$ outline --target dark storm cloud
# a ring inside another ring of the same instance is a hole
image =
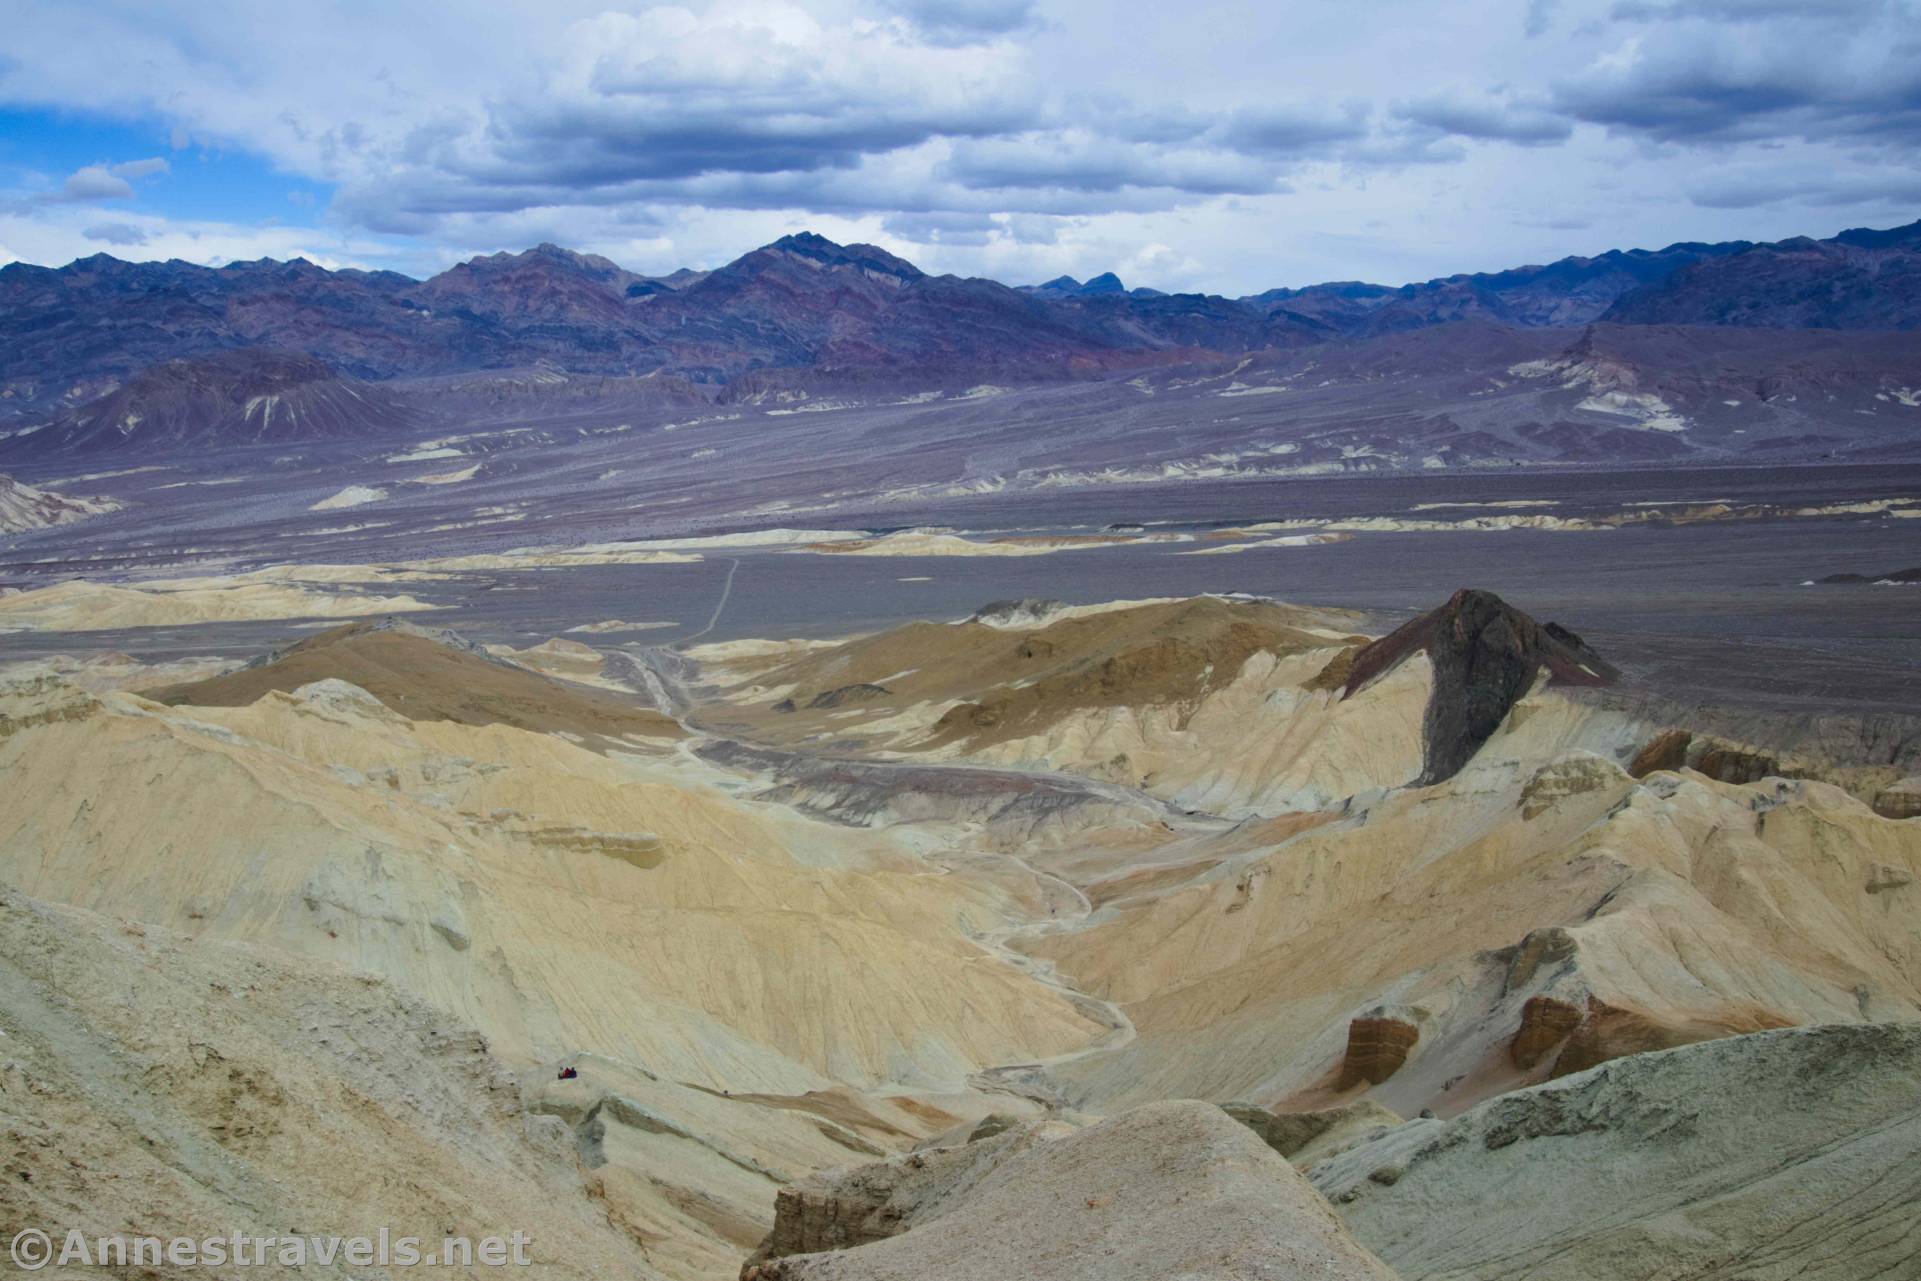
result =
[[[1553,86],[1549,105],[1562,113],[1621,133],[1683,143],[1767,142],[1794,139],[1873,143],[1907,149],[1921,147],[1921,11],[1901,3],[1813,3],[1809,0],[1693,0],[1685,5],[1627,3],[1615,6],[1614,15],[1629,24],[1660,23],[1634,36],[1631,44]]]
[[[1450,159],[1430,136],[1411,140],[1396,128],[1373,140],[1370,107],[1358,99],[1333,105],[1269,102],[1253,108],[1196,109],[1105,92],[1052,92],[1034,76],[1025,52],[997,44],[929,45],[912,34],[937,17],[989,33],[1027,22],[1028,5],[978,3],[913,6],[913,24],[831,30],[805,20],[771,25],[722,13],[604,14],[581,25],[574,58],[551,71],[543,85],[489,102],[484,115],[421,122],[361,180],[343,185],[334,212],[381,234],[425,235],[444,217],[643,202],[751,209],[803,208],[839,212],[1086,215],[1167,208],[1219,196],[1275,192],[1290,168],[1350,151],[1358,163],[1377,165]]]
[[[473,162],[457,161],[454,168],[479,183],[511,182],[518,186],[557,190],[591,190],[632,181],[684,178],[718,172],[768,174],[852,167],[864,155],[912,146],[945,133],[926,124],[866,117],[858,113],[841,116],[797,113],[778,118],[700,116],[689,113],[662,114],[589,109],[518,116],[495,151]]]
[[[865,161],[931,143],[1015,135],[1036,127],[1040,96],[1018,76],[1013,61],[992,51],[926,45],[890,28],[833,31],[785,13],[763,21],[675,10],[603,15],[580,26],[577,53],[538,88],[489,103],[484,116],[417,130],[383,176],[385,191],[355,191],[355,207],[376,208],[384,199],[413,213],[618,199],[665,194],[663,183],[696,186],[717,175],[769,178],[857,170]],[[976,25],[1014,22],[1022,5],[923,6],[956,21],[970,13]]]
[[[1040,134],[1017,138],[999,139],[958,147],[941,174],[964,188],[989,190],[1050,189],[1087,193],[1113,193],[1127,188],[1162,189],[1201,194],[1247,193],[1271,189],[1276,179],[1271,167],[1236,152],[1219,149],[1164,149],[1090,136]]]
[[[1886,140],[1909,148],[1921,144],[1921,46],[1904,51],[1915,60],[1871,78],[1835,85],[1796,55],[1732,61],[1705,51],[1663,54],[1626,71],[1598,74],[1560,86],[1554,97],[1556,108],[1579,120],[1664,141],[1764,141],[1777,138]]]

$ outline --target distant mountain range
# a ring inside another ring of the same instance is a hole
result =
[[[0,270],[0,428],[42,427],[48,448],[88,449],[138,436],[157,445],[362,436],[406,426],[414,411],[385,397],[382,381],[546,367],[604,378],[636,395],[692,400],[761,397],[778,387],[1052,382],[1372,338],[1469,320],[1519,328],[1620,324],[1898,330],[1921,328],[1921,221],[1901,228],[1770,243],[1678,244],[1394,287],[1345,281],[1234,298],[1129,289],[1112,273],[1015,289],[989,280],[931,275],[874,245],[840,245],[808,232],[785,237],[715,270],[650,277],[552,245],[476,258],[422,282],[393,272],[329,271],[303,260],[239,262],[215,269],[177,261],[130,263],[102,254],[56,269],[14,263]]]

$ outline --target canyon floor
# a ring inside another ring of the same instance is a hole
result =
[[[1921,480],[1888,469],[1490,478],[1439,497],[1419,480],[1071,493],[1046,507],[961,498],[897,523],[847,519],[627,542],[568,537],[560,519],[515,546],[421,546],[402,533],[319,534],[299,560],[253,532],[169,533],[160,503],[130,507],[148,532],[9,543],[0,622],[0,1112],[6,1132],[0,1218],[96,1235],[530,1234],[539,1275],[692,1278],[1075,1277],[1900,1277],[1921,1269],[1921,700],[1913,650],[1921,593],[1889,576],[1920,562]]]

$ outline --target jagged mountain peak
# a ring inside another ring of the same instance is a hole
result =
[[[1024,287],[1021,292],[1059,298],[1075,298],[1105,296],[1125,296],[1131,294],[1116,273],[1109,271],[1094,276],[1083,282],[1070,275],[1063,275],[1035,286]],[[1134,296],[1145,297],[1163,296],[1156,291],[1142,289],[1131,291]]]
[[[1601,686],[1617,681],[1620,673],[1574,633],[1555,623],[1541,624],[1491,591],[1463,587],[1442,605],[1414,619],[1355,654],[1344,686],[1351,694],[1422,653],[1433,666],[1433,683],[1424,723],[1424,783],[1440,782],[1458,773],[1502,723],[1516,702],[1531,690],[1538,674],[1545,670],[1554,684]]]
[[[785,236],[744,256],[731,266],[765,260],[767,256],[782,254],[800,258],[823,267],[859,269],[869,274],[895,278],[904,282],[922,278],[924,273],[911,263],[877,246],[864,243],[840,244],[811,231],[803,231]]]
[[[437,276],[434,281],[458,274],[498,274],[517,271],[567,271],[586,275],[597,280],[630,279],[637,277],[611,260],[601,256],[568,249],[550,242],[543,242],[523,251],[503,251],[475,257],[458,264]]]

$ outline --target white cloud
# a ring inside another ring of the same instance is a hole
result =
[[[164,158],[159,156],[111,165],[111,172],[124,179],[135,180],[157,174],[170,172],[171,164]]]
[[[66,178],[59,192],[46,198],[62,202],[77,202],[133,198],[134,193],[131,184],[124,178],[115,174],[104,166],[85,166]]]
[[[100,210],[74,205],[0,210],[0,241],[8,245],[13,259],[44,264],[63,263],[101,251],[104,244],[123,257],[182,260],[215,267],[236,260],[306,258],[330,269],[376,262],[386,251],[385,247],[359,236],[281,226],[252,226],[197,219],[167,219],[118,208],[105,220]]]
[[[1497,0],[1487,5],[1199,0],[1127,11],[1085,0],[696,0],[615,10],[602,0],[488,1],[402,6],[359,0],[265,7],[234,0],[155,0],[140,6],[18,0],[0,73],[0,101],[149,118],[170,147],[251,152],[279,171],[336,190],[322,233],[182,225],[188,246],[301,243],[337,257],[427,270],[466,254],[553,238],[649,270],[714,263],[799,226],[873,240],[933,268],[1025,279],[1127,266],[1137,284],[1241,292],[1338,276],[1395,281],[1628,245],[1836,230],[1860,210],[1886,211],[1903,186],[1873,176],[1912,172],[1921,142],[1921,19],[1907,0],[1835,5],[1806,0]],[[165,228],[126,217],[165,158],[89,166],[49,191],[14,193],[46,235],[8,240],[21,253],[91,253],[85,231],[122,223],[147,235],[141,254],[175,251]],[[1837,175],[1821,194],[1798,199],[1789,187]]]
[[[126,222],[107,222],[86,227],[81,234],[88,240],[126,247],[144,245],[149,238],[147,232]]]

